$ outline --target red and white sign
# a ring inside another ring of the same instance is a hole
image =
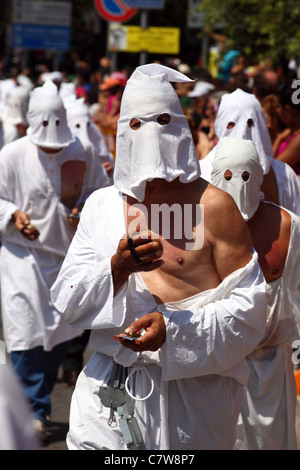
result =
[[[94,0],[95,7],[100,16],[107,21],[112,22],[125,22],[130,20],[137,12],[137,8],[133,8],[128,5],[127,1],[123,0]]]

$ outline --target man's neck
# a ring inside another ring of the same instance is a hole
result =
[[[188,184],[186,183],[181,183],[178,177],[177,179],[176,179],[170,182],[166,180],[157,178],[158,179],[154,179],[151,181],[146,183],[145,194],[145,200],[149,197],[151,197],[155,194],[162,194],[166,191],[173,191],[178,189],[179,191],[182,187],[182,186]]]

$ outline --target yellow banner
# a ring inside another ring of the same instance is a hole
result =
[[[149,53],[172,54],[179,54],[180,50],[180,28],[158,27],[151,27],[144,29],[138,26],[125,26],[115,23],[110,23],[109,28],[109,51],[132,52],[138,52],[145,51]]]

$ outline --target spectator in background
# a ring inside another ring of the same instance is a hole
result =
[[[230,50],[224,54],[222,61],[220,63],[220,72],[223,82],[225,86],[229,83],[231,77],[233,65],[234,67],[237,63],[238,59],[241,55],[239,51],[232,49]]]
[[[116,145],[116,140],[117,124],[119,117],[121,100],[127,79],[125,75],[119,72],[116,72],[108,77],[99,87],[99,108],[93,112],[93,119],[104,137],[108,149],[115,159]]]
[[[212,83],[200,80],[197,80],[192,91],[188,93],[188,97],[192,100],[192,105],[185,113],[189,119],[190,125],[194,139],[196,149],[199,159],[204,158],[215,145],[215,140],[214,124],[216,108],[214,98],[211,96],[216,87]]]
[[[282,121],[278,112],[279,104],[279,99],[277,94],[269,94],[264,97],[261,101],[261,105],[263,110],[266,117],[266,123],[270,136],[272,143],[272,145],[280,133],[284,130],[284,125]]]
[[[229,80],[225,83],[224,83],[226,91],[231,92],[235,91],[237,89],[241,89],[246,92],[250,92],[249,82],[249,78],[247,74],[246,59],[244,55],[240,54],[236,59],[235,64],[231,67]]]
[[[92,86],[90,81],[91,67],[87,62],[83,61],[78,61],[75,65],[75,76],[76,94],[77,98],[84,98],[85,101],[88,102],[89,92],[90,94],[91,88]]]
[[[254,75],[253,80],[252,92],[260,102],[268,95],[275,95],[278,93],[279,87],[281,83],[277,74],[272,68],[262,68]]]
[[[273,143],[274,156],[278,160],[291,166],[300,179],[300,106],[297,88],[293,88],[289,85],[287,85],[281,89],[279,93],[279,115],[285,126],[284,130],[280,133],[277,136]]]

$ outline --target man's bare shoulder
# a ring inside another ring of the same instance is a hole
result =
[[[211,235],[213,239],[230,239],[234,242],[242,240],[246,243],[251,244],[250,239],[250,234],[248,230],[247,225],[242,216],[232,196],[209,183],[202,196],[201,201],[204,205],[205,223],[206,228]]]
[[[237,207],[231,195],[209,183],[208,182],[206,187],[202,194],[200,202],[205,205],[205,210],[211,210],[218,213],[222,213],[225,211],[223,210],[231,212],[232,211],[236,213]]]

